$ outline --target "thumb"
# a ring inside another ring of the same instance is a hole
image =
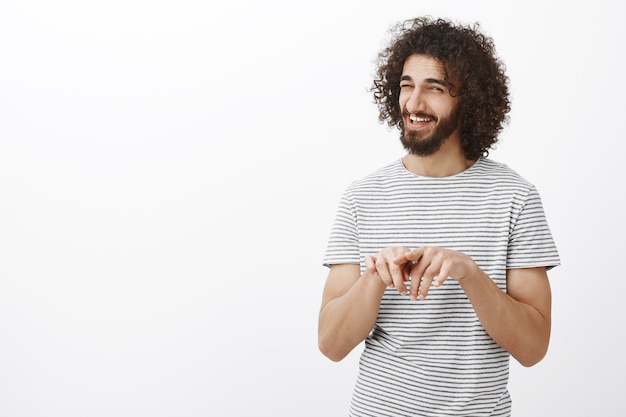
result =
[[[376,258],[373,256],[369,255],[365,257],[365,262],[366,270],[369,272],[376,272],[376,268],[375,263],[376,265]]]

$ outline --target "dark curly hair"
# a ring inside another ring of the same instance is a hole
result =
[[[479,32],[480,25],[476,22],[473,26],[459,25],[447,20],[427,17],[420,17],[395,24],[390,31],[392,38],[390,45],[379,53],[377,61],[377,69],[371,90],[379,110],[379,121],[402,130],[405,128],[399,103],[400,81],[405,60],[412,54],[421,54],[433,57],[442,62],[447,82],[450,78],[456,82],[451,93],[459,97],[459,104],[462,145],[466,158],[473,160],[489,155],[489,149],[498,141],[498,135],[509,120],[510,105],[508,83],[504,65],[496,55],[494,44],[492,39]]]

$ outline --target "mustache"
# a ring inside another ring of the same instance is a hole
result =
[[[421,118],[428,118],[432,120],[436,121],[439,119],[435,116],[424,112],[410,113],[408,111],[404,110],[402,115],[408,117],[412,115]]]

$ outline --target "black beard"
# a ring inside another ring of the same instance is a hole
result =
[[[443,144],[452,134],[457,128],[459,124],[459,112],[457,106],[448,117],[440,119],[440,122],[431,136],[422,138],[420,132],[417,132],[405,129],[403,124],[400,139],[403,146],[410,154],[420,156],[428,156],[433,154],[438,151]]]

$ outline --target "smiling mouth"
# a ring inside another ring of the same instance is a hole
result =
[[[433,121],[433,118],[429,116],[423,115],[410,114],[409,117],[410,121],[413,123],[424,123],[428,122]]]

